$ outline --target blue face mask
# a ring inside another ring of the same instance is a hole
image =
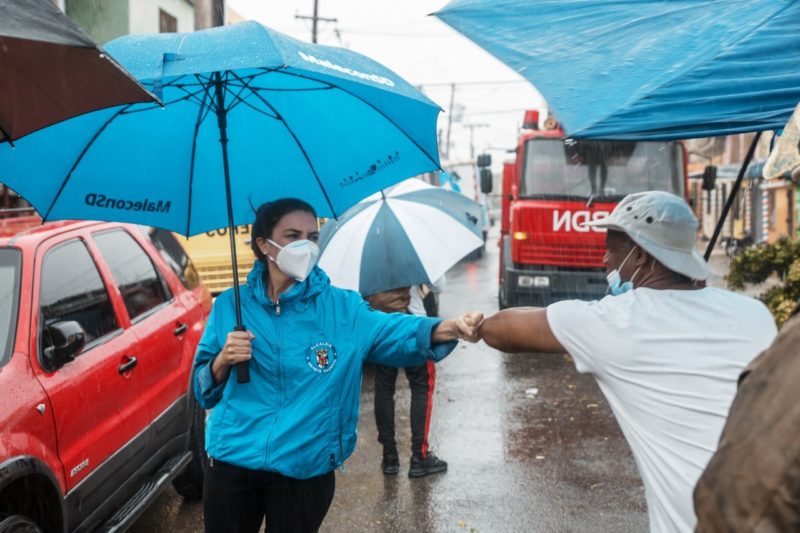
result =
[[[619,271],[622,269],[636,247],[634,246],[623,261],[619,268],[613,270],[607,274],[607,280],[610,294],[616,296],[626,293],[634,289],[633,280],[638,272],[638,268],[634,273],[630,281],[623,282]]]

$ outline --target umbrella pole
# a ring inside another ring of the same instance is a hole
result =
[[[232,261],[234,298],[236,321],[235,331],[246,331],[242,319],[239,284],[238,265],[236,253],[235,230],[233,215],[232,198],[227,145],[228,141],[227,134],[227,112],[225,108],[223,84],[220,73],[216,72],[214,76],[214,82],[216,98],[216,111],[222,151],[226,196],[228,221],[228,232],[230,244]],[[236,363],[236,377],[238,383],[248,383],[250,379],[248,362]]]
[[[762,133],[760,130],[756,134],[753,139],[740,169],[736,180],[728,197],[725,205],[716,226],[713,234],[705,252],[704,259],[708,261],[721,231],[723,227],[728,214],[738,193],[747,168],[752,160],[757,145]]]

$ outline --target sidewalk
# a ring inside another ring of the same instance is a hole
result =
[[[728,272],[730,260],[725,253],[724,248],[717,246],[713,251],[709,260],[710,274],[707,282],[708,286],[728,289],[724,278]],[[777,276],[773,276],[763,283],[755,285],[747,285],[743,291],[736,291],[756,298],[768,289],[780,282]],[[697,249],[702,254],[704,253],[707,245],[707,241],[697,240]]]

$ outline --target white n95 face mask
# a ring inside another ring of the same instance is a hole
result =
[[[637,246],[633,246],[623,261],[619,268],[613,270],[606,275],[610,294],[615,296],[623,294],[634,289],[633,280],[638,273],[639,269],[637,268],[630,281],[623,282],[621,278],[620,271],[623,267]]]
[[[268,238],[268,242],[280,249],[275,259],[267,255],[278,267],[283,273],[299,282],[303,282],[308,276],[316,264],[320,253],[318,245],[311,241],[306,239],[294,241],[282,247]]]

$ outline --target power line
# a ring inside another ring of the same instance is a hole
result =
[[[490,115],[494,114],[517,113],[522,112],[520,111],[525,111],[530,108],[516,108],[514,109],[492,110],[469,112],[464,112],[463,115],[466,116]]]
[[[417,33],[395,32],[387,32],[363,30],[356,30],[341,28],[342,31],[352,34],[361,35],[375,35],[385,37],[415,37],[438,38],[449,38],[452,36],[443,34],[431,33]]]
[[[454,84],[460,86],[496,85],[523,83],[528,83],[528,81],[523,79],[518,80],[496,80],[492,81],[488,80],[484,81],[451,82],[442,82],[420,83],[414,85],[427,87],[444,86],[449,87]]]

